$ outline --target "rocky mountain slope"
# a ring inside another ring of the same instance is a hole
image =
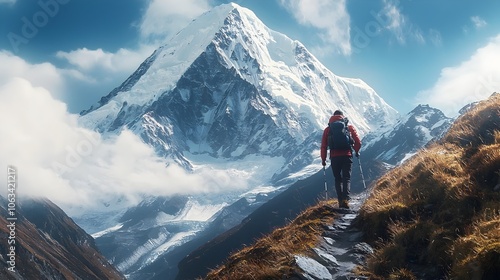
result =
[[[0,242],[0,259],[4,265],[0,272],[0,279],[117,279],[125,279],[123,275],[114,268],[99,251],[95,245],[93,238],[73,222],[61,209],[51,202],[45,199],[29,200],[15,207],[14,216],[10,215],[5,206],[9,204],[5,198],[0,197],[0,224],[0,234],[2,242]],[[8,219],[15,216],[16,220]],[[13,225],[8,228],[4,225]]]

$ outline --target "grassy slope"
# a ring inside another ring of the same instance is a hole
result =
[[[454,279],[495,279],[500,273],[500,192],[493,189],[499,184],[500,160],[500,95],[496,94],[486,101],[479,103],[475,108],[459,118],[441,141],[424,150],[403,165],[383,176],[375,185],[372,193],[360,210],[358,226],[362,228],[368,241],[376,245],[377,250],[369,260],[368,266],[359,270],[375,279],[442,279],[446,277]]]
[[[285,276],[290,276],[296,274],[294,255],[299,254],[306,254],[312,248],[316,246],[323,231],[326,225],[331,225],[336,214],[332,211],[332,206],[321,202],[317,205],[309,208],[303,212],[289,224],[283,227],[275,229],[272,233],[259,239],[251,246],[246,247],[230,256],[226,263],[211,271],[205,279],[227,280],[242,279],[281,279]]]
[[[375,184],[371,195],[362,207],[356,223],[363,231],[366,240],[377,248],[369,259],[367,266],[358,268],[358,272],[374,279],[495,279],[500,273],[500,192],[494,190],[500,183],[500,94],[496,94],[457,120],[443,140],[422,151],[404,164],[385,175]],[[292,276],[296,271],[293,260],[294,254],[306,254],[318,241],[324,225],[331,224],[335,216],[328,205],[321,203],[306,210],[287,226],[274,230],[271,234],[260,239],[254,244],[234,253],[225,263],[209,273],[206,279],[282,279],[283,275]]]
[[[15,248],[15,273],[8,272],[6,264],[0,270],[0,279],[125,279],[123,275],[114,268],[97,249],[91,236],[73,222],[58,206],[46,199],[39,199],[19,206],[16,210],[15,244],[8,243],[7,238],[10,234],[9,230],[5,225],[11,223],[5,219],[8,215],[6,208],[0,207],[0,257],[1,262],[5,264],[7,255],[12,244]]]

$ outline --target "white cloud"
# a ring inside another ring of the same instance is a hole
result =
[[[379,22],[379,23],[383,23],[383,27],[392,33],[398,43],[402,45],[406,44],[407,40],[410,39],[416,41],[417,43],[424,44],[426,40],[424,35],[421,29],[417,26],[412,23],[408,17],[402,13],[400,7],[399,8],[400,1],[394,0],[383,0],[383,8],[380,13],[376,16]]]
[[[313,27],[321,30],[320,36],[325,43],[325,45],[331,44],[335,46],[336,50],[345,55],[350,55],[352,51],[350,41],[350,17],[346,8],[346,0],[291,0],[293,1],[280,0],[280,4],[290,11],[295,18],[300,24]]]
[[[143,39],[163,40],[186,26],[192,20],[211,8],[210,1],[208,0],[186,0],[182,1],[174,0],[150,0],[149,4],[143,16],[139,27]]]
[[[126,204],[133,204],[145,195],[162,195],[208,193],[241,189],[246,187],[246,182],[251,176],[236,170],[226,170],[200,169],[190,174],[174,164],[167,166],[164,160],[156,156],[152,148],[145,144],[135,135],[128,130],[113,138],[103,139],[97,133],[78,126],[76,115],[69,114],[64,103],[53,99],[49,91],[40,87],[34,87],[29,81],[16,77],[0,87],[0,118],[2,122],[0,129],[0,165],[5,167],[11,165],[18,169],[18,197],[37,196],[47,197],[63,208],[74,207],[92,207],[104,201],[111,201],[117,197],[124,198]],[[2,172],[0,179],[6,183],[6,173]],[[0,192],[5,195],[6,189]]]
[[[16,77],[25,79],[37,87],[42,87],[46,89],[51,93],[53,97],[66,103],[72,112],[78,112],[89,107],[115,87],[123,82],[140,64],[146,57],[152,53],[153,48],[145,46],[136,51],[123,50],[119,50],[116,54],[104,52],[101,50],[94,51],[85,49],[67,53],[59,52],[58,56],[63,59],[67,60],[70,64],[67,68],[58,68],[48,62],[33,64],[7,51],[0,50],[0,85],[4,84]]]
[[[86,48],[79,49],[68,52],[58,51],[56,57],[69,63],[64,70],[67,84],[67,88],[71,88],[71,92],[67,91],[64,100],[68,105],[71,112],[78,112],[88,108],[103,96],[108,94],[111,90],[122,83],[129,75],[133,73],[146,58],[151,55],[156,47],[149,45],[141,45],[138,49],[134,50],[126,49],[120,49],[114,53],[105,51],[102,49],[91,50]]]
[[[471,20],[473,24],[476,29],[479,29],[486,26],[487,24],[487,22],[480,17],[478,16],[473,16],[472,15]]]
[[[65,60],[82,72],[89,72],[97,70],[103,70],[109,73],[123,72],[132,73],[153,51],[155,47],[144,45],[142,45],[138,50],[120,49],[115,53],[107,52],[100,48],[95,50],[90,50],[86,48],[83,48],[68,52],[59,51],[56,55],[57,57]]]
[[[384,1],[385,6],[383,10],[384,15],[388,18],[388,24],[384,27],[389,30],[394,34],[396,38],[399,43],[404,43],[406,39],[404,38],[406,37],[403,30],[406,25],[406,17],[402,15],[398,6],[396,5],[400,2],[388,1]]]
[[[487,98],[494,92],[500,91],[500,64],[496,63],[500,58],[500,34],[491,39],[487,45],[478,49],[469,59],[454,67],[449,67],[442,69],[440,77],[431,88],[420,92],[417,97],[417,103],[424,103],[440,109],[448,116],[456,116],[461,108],[469,103]]]
[[[18,77],[23,78],[31,82],[35,86],[43,87],[48,89],[53,93],[56,98],[60,99],[64,90],[64,72],[49,63],[31,64],[25,61],[25,60],[6,51],[0,50],[0,69],[0,85],[4,84],[13,78]]]

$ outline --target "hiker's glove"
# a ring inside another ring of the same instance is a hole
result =
[[[322,161],[322,165],[325,166],[326,166],[326,161]]]
[[[357,157],[361,156],[360,155],[359,152],[356,152],[355,155]]]

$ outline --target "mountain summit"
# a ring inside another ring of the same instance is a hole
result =
[[[381,124],[395,120],[397,112],[383,101],[367,84],[360,80],[338,77],[321,64],[302,44],[268,28],[251,11],[236,4],[232,3],[219,6],[205,13],[176,35],[166,44],[157,49],[127,80],[89,109],[82,112],[81,124],[104,133],[116,133],[125,127],[132,130],[153,146],[160,155],[170,157],[186,167],[190,167],[188,153],[196,154],[203,153],[225,158],[241,158],[251,154],[270,155],[285,155],[290,148],[296,148],[315,131],[323,129],[334,109],[341,108],[362,134]]]

